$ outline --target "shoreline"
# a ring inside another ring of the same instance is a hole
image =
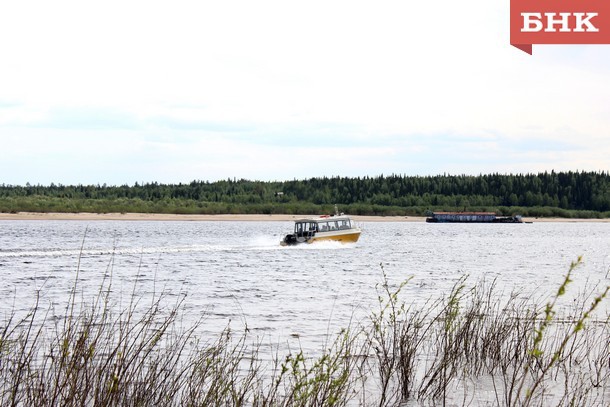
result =
[[[291,221],[317,215],[301,215],[279,214],[266,215],[264,214],[218,214],[214,215],[202,214],[169,214],[147,213],[71,213],[47,212],[42,213],[32,212],[19,212],[17,213],[0,213],[0,220],[63,220],[86,221],[287,221]],[[413,216],[361,216],[355,215],[350,217],[359,222],[367,221],[372,222],[425,222],[425,217]]]
[[[297,219],[308,217],[308,215],[275,214],[271,215],[259,214],[220,214],[216,215],[186,214],[162,214],[140,213],[67,213],[47,212],[43,213],[31,212],[18,212],[16,213],[0,213],[0,220],[63,220],[86,221],[293,221]],[[356,222],[425,222],[426,216],[367,216],[351,215]],[[523,217],[524,222],[610,222],[610,218],[598,219],[549,218],[535,218]]]

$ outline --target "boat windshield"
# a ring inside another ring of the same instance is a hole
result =
[[[298,235],[302,235],[305,233],[314,232],[318,230],[316,223],[317,222],[299,222],[295,223],[295,233]]]

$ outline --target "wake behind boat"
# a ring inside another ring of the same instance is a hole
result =
[[[280,243],[283,246],[296,245],[302,243],[312,243],[318,241],[338,241],[344,243],[349,243],[356,242],[359,238],[361,231],[350,217],[336,211],[335,215],[325,215],[295,220],[294,233],[286,235]]]

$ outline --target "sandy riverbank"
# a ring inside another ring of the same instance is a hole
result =
[[[0,220],[64,220],[87,221],[119,220],[134,221],[292,221],[295,219],[307,217],[303,215],[266,215],[262,214],[250,215],[229,214],[215,215],[196,215],[162,214],[124,213],[42,213],[21,212],[17,213],[0,213]],[[411,216],[351,216],[356,222],[425,222],[425,217]],[[610,219],[578,219],[556,218],[524,218],[524,221],[531,222],[610,222]]]
[[[198,215],[165,214],[131,213],[44,213],[20,212],[18,213],[0,213],[0,220],[75,220],[86,221],[109,220],[144,221],[291,221],[302,218],[309,216],[307,215],[272,215],[256,214],[252,215],[242,214]],[[393,222],[397,221],[424,222],[426,217],[386,216],[351,216],[354,220],[362,222],[368,221],[373,222]]]

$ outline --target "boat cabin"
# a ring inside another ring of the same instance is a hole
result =
[[[304,237],[311,236],[319,232],[329,232],[349,229],[353,228],[351,219],[347,217],[333,217],[329,216],[327,217],[322,217],[318,219],[306,219],[295,221],[295,227],[294,232],[297,237]]]

